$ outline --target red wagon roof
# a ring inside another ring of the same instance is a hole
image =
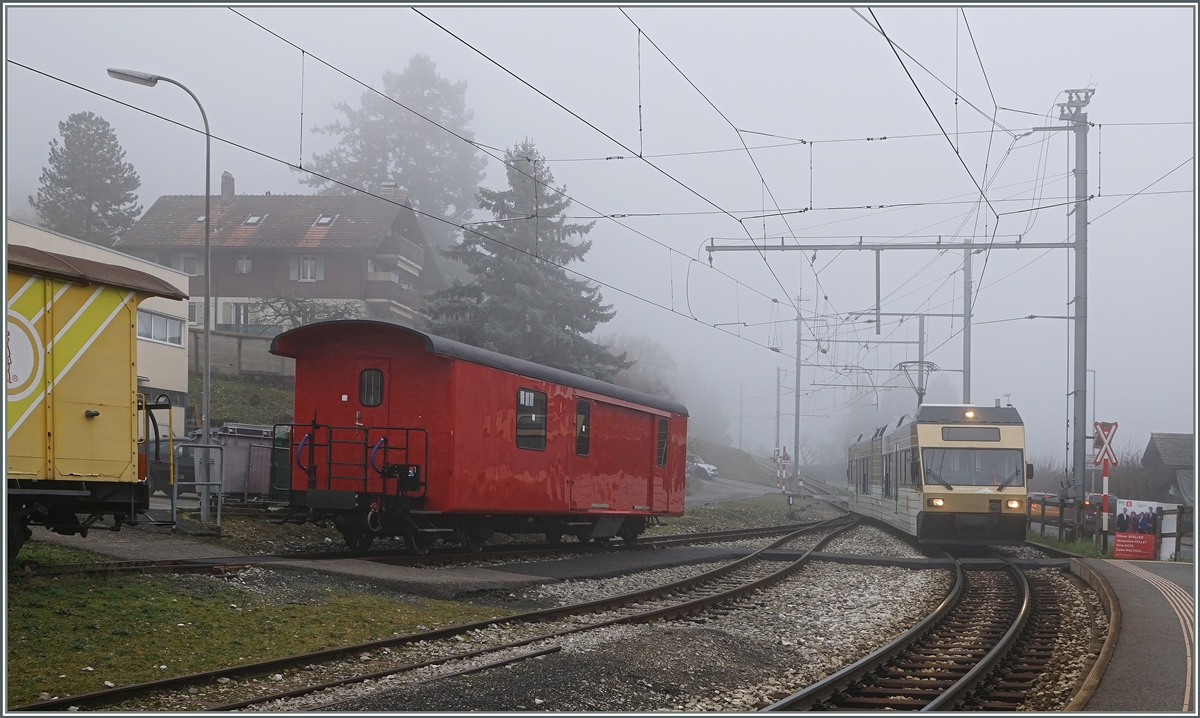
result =
[[[371,330],[418,336],[424,339],[427,351],[434,354],[465,361],[610,397],[632,403],[655,408],[678,415],[688,416],[687,408],[681,404],[591,378],[483,349],[392,323],[367,320],[336,320],[310,324],[279,334],[273,339],[270,350],[272,354],[296,358],[304,346],[311,343],[326,344],[331,340],[331,334],[346,338]]]

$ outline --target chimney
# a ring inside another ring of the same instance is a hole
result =
[[[220,201],[222,205],[227,205],[231,204],[234,198],[235,190],[235,181],[232,174],[227,171],[222,174],[221,181],[221,199]]]

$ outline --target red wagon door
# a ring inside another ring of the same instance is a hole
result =
[[[646,507],[634,507],[641,510],[666,511],[668,507],[668,497],[666,487],[667,460],[669,441],[669,421],[667,417],[651,416],[654,453],[652,459],[650,489]]]
[[[389,399],[391,392],[390,382],[393,378],[388,357],[361,357],[354,360],[354,369],[349,386],[343,386],[340,393],[348,400],[342,406],[348,405],[346,412],[342,414],[348,421],[338,422],[341,426],[332,430],[332,460],[330,464],[330,474],[334,489],[362,491],[377,493],[382,490],[382,483],[375,470],[369,468],[373,445],[387,434],[378,428],[389,426]]]

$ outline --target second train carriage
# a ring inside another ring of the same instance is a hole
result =
[[[925,404],[914,414],[860,436],[849,448],[847,474],[850,511],[885,522],[927,544],[1020,544],[1026,536],[1027,486],[1033,475],[1033,466],[1025,461],[1024,425],[1015,407]]]
[[[6,452],[6,542],[10,563],[31,533],[29,525],[40,525],[61,534],[87,536],[88,528],[107,515],[113,517],[113,528],[132,523],[148,508],[145,455],[138,452],[139,439],[144,442],[152,415],[146,416],[144,398],[137,393],[137,309],[140,302],[152,296],[186,300],[186,295],[162,279],[127,267],[48,252],[12,244],[7,249],[6,377],[7,393]]]
[[[275,337],[271,352],[296,359],[295,419],[276,444],[288,447],[291,505],[315,521],[332,520],[352,548],[365,549],[376,536],[403,535],[412,549],[423,553],[438,538],[461,542],[478,551],[493,533],[543,533],[552,544],[567,535],[603,541],[616,535],[631,543],[657,517],[683,514],[688,410],[682,405],[596,380],[387,323],[360,319],[308,324]]]

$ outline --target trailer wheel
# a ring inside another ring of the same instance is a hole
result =
[[[28,526],[28,516],[24,516],[19,512],[11,512],[8,517],[8,546],[7,555],[10,566],[15,565],[15,560],[24,542],[33,535]]]

